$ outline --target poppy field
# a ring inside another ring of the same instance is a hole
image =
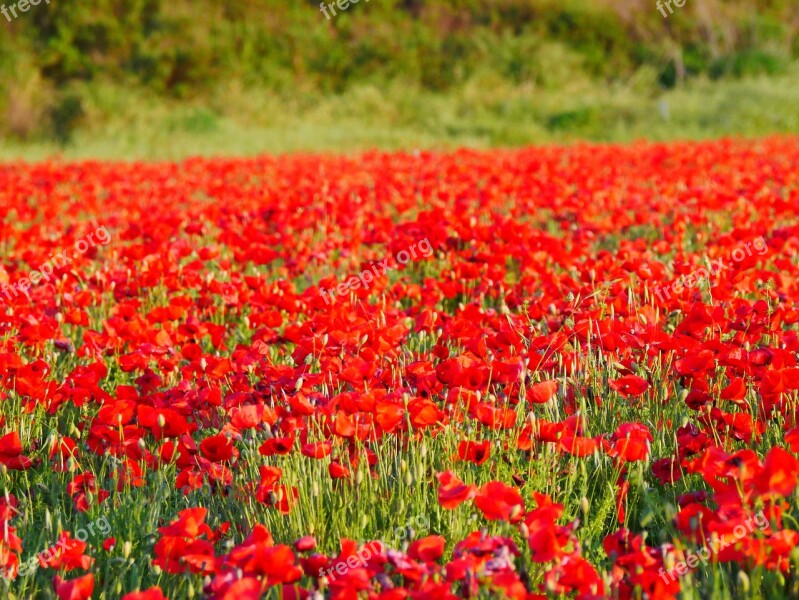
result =
[[[515,150],[410,152],[188,160],[178,163],[49,162],[0,164],[0,595],[10,598],[240,599],[567,598],[668,599],[799,598],[799,511],[796,488],[799,471],[799,137],[660,144],[550,146]]]

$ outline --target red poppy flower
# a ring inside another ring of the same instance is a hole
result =
[[[523,517],[524,503],[518,490],[501,482],[493,481],[486,484],[477,491],[474,500],[475,504],[488,520],[503,520],[511,522],[518,522]]]
[[[412,542],[408,549],[408,557],[427,563],[434,562],[439,560],[443,554],[446,546],[446,540],[441,536],[435,535],[433,536],[428,536]]]
[[[63,580],[60,576],[56,575],[53,581],[53,586],[59,600],[89,600],[92,595],[94,587],[94,575],[88,574],[71,580]]]
[[[169,600],[163,593],[162,590],[158,585],[139,592],[132,592],[122,596],[121,600]]]
[[[309,444],[304,444],[301,449],[301,453],[305,456],[318,459],[328,456],[332,451],[332,442],[328,440]]]
[[[223,434],[219,434],[204,439],[200,445],[200,452],[204,457],[213,462],[220,462],[229,461],[238,455],[238,452],[229,438]]]
[[[312,550],[316,547],[316,539],[312,536],[306,536],[301,538],[294,543],[294,547],[297,551],[302,552],[306,552]]]
[[[543,404],[549,401],[554,396],[558,389],[558,384],[556,380],[547,380],[530,386],[526,396],[531,403],[536,404]]]
[[[204,522],[207,514],[207,509],[199,507],[181,510],[178,514],[178,519],[174,521],[168,526],[160,527],[157,531],[166,536],[174,536],[190,538],[196,538],[203,535],[212,533],[210,527]]]
[[[774,494],[780,497],[786,497],[792,494],[797,482],[797,475],[799,471],[799,461],[793,455],[779,447],[775,447],[770,449],[766,456],[762,470],[755,478],[755,484],[761,494]]]
[[[650,387],[648,382],[644,379],[636,375],[627,375],[615,380],[608,380],[609,387],[625,397],[634,396],[638,396],[642,394]]]
[[[55,569],[63,569],[68,571],[75,569],[87,569],[93,564],[94,560],[90,557],[84,554],[88,544],[77,539],[72,539],[69,532],[62,532],[57,543],[38,555],[39,561],[41,565]]]
[[[616,430],[611,438],[611,447],[608,453],[610,456],[618,458],[623,461],[630,462],[646,460],[649,455],[652,435],[644,425],[637,423],[624,423]]]
[[[265,456],[271,456],[275,454],[284,455],[289,453],[293,447],[294,441],[294,437],[286,437],[284,438],[274,438],[266,440],[259,448],[259,453]]]
[[[22,446],[19,434],[16,432],[12,432],[0,437],[0,463],[4,464],[7,468],[15,470],[24,470],[29,468],[34,464],[32,460],[22,455]]]
[[[476,492],[476,487],[472,485],[466,485],[456,476],[450,470],[436,475],[441,485],[438,490],[438,502],[443,508],[452,510],[462,503],[473,498]]]
[[[458,456],[460,460],[472,462],[477,465],[481,465],[487,461],[490,456],[490,441],[487,440],[482,442],[463,441],[459,443],[458,450]]]

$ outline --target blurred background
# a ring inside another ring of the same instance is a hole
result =
[[[483,147],[586,140],[689,139],[799,131],[799,2],[795,0],[688,0],[665,19],[653,0],[362,0],[328,19],[313,0],[44,0],[11,20],[0,17],[0,159],[40,159],[48,156],[153,159],[172,159],[195,155],[240,155],[310,151],[354,151],[370,148]],[[0,0],[7,8],[20,0]]]

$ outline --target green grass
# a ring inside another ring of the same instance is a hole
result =
[[[397,84],[384,89],[370,85],[360,85],[343,94],[328,96],[300,92],[286,98],[264,90],[219,89],[202,103],[169,103],[142,93],[109,86],[92,86],[81,89],[86,115],[69,143],[63,146],[50,141],[26,142],[0,138],[0,160],[39,160],[59,155],[66,159],[98,158],[113,159],[181,159],[193,155],[226,156],[326,151],[351,152],[375,148],[390,149],[516,146],[545,143],[573,143],[581,140],[626,142],[639,139],[662,140],[714,138],[728,136],[753,137],[772,133],[799,132],[799,65],[785,76],[717,81],[693,81],[684,88],[654,93],[653,74],[644,69],[626,83],[599,87],[593,80],[577,79],[561,89],[514,86],[489,73],[474,78],[465,85],[444,95]]]

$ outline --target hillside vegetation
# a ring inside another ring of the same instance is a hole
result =
[[[511,144],[537,139],[561,139],[564,132],[591,138],[619,138],[605,123],[630,123],[635,134],[642,116],[675,115],[659,99],[671,89],[695,89],[698,99],[708,96],[708,86],[721,85],[730,99],[741,99],[734,81],[761,78],[756,88],[770,98],[753,99],[758,106],[793,103],[796,90],[782,91],[793,79],[799,48],[799,9],[792,0],[691,0],[664,19],[653,0],[400,0],[362,0],[327,20],[316,2],[250,0],[246,3],[215,0],[89,0],[78,2],[53,1],[34,6],[0,29],[0,135],[9,143],[45,144],[116,131],[140,137],[142,132],[207,133],[263,128],[294,121],[335,127],[353,112],[362,123],[367,109],[387,132],[388,143],[431,138]],[[747,133],[752,123],[726,124],[710,117],[692,121],[692,127],[705,125],[709,134]],[[794,130],[791,114],[771,111],[777,122],[756,125],[756,132]],[[496,131],[515,119],[528,122],[516,136]],[[443,130],[429,122],[434,111],[451,117]],[[327,141],[297,141],[297,147],[327,147]],[[372,132],[368,139],[380,146],[383,139]],[[676,131],[692,137],[692,128]]]

